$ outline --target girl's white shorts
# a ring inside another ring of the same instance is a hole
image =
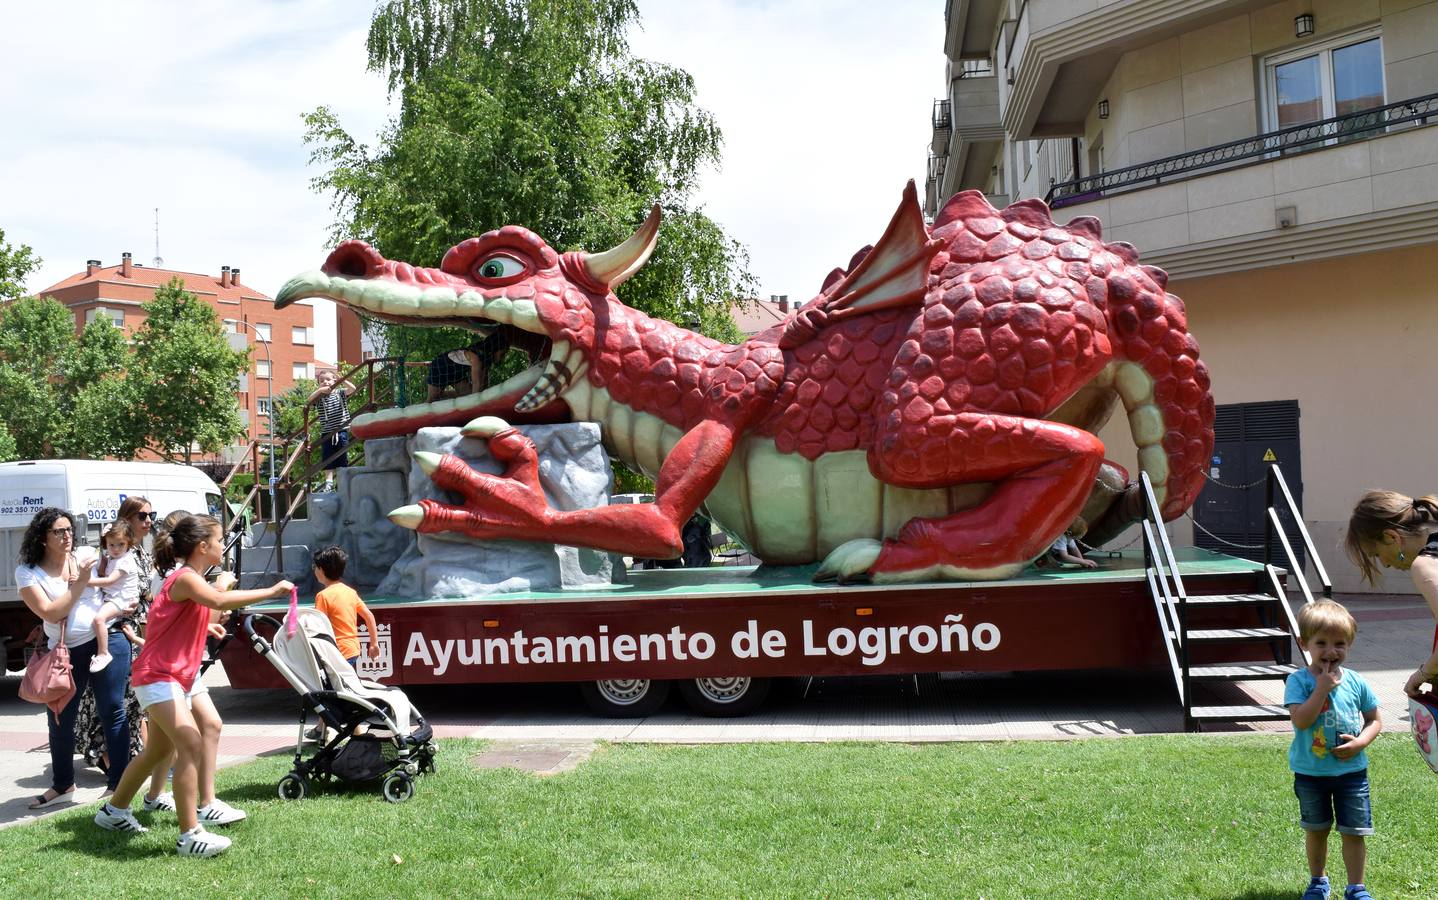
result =
[[[208,688],[197,675],[190,692],[185,692],[177,682],[166,681],[143,685],[134,685],[133,689],[140,706],[143,710],[157,703],[184,700],[188,709],[192,697],[209,692]]]

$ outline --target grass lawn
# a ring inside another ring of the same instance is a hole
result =
[[[229,896],[852,896],[1220,898],[1295,898],[1307,878],[1283,736],[1156,736],[1054,743],[606,746],[575,772],[543,779],[510,770],[476,770],[466,763],[482,742],[443,742],[437,775],[421,780],[416,797],[405,805],[386,804],[374,790],[322,795],[296,803],[276,800],[273,785],[289,766],[282,756],[220,772],[220,794],[251,814],[227,832],[236,842],[230,852],[214,860],[183,860],[174,855],[174,817],[139,813],[153,832],[128,838],[92,826],[93,806],[0,832],[0,897],[164,897],[182,891]],[[1385,735],[1371,752],[1377,835],[1370,839],[1369,883],[1378,899],[1438,897],[1433,831],[1438,784],[1403,734]],[[1339,890],[1344,883],[1335,834],[1330,871]]]

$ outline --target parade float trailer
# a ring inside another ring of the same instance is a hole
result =
[[[646,263],[660,236],[659,207],[625,243],[603,253],[557,252],[528,229],[511,225],[453,246],[436,269],[390,260],[359,240],[341,243],[320,268],[294,277],[277,293],[276,306],[322,296],[384,321],[464,328],[527,350],[531,368],[477,394],[367,413],[353,421],[375,471],[342,475],[340,506],[317,503],[316,543],[349,541],[360,566],[389,562],[370,595],[390,652],[373,676],[396,684],[576,680],[601,712],[639,715],[656,707],[672,681],[700,711],[732,714],[752,709],[773,676],[1093,668],[1169,669],[1188,722],[1286,717],[1279,706],[1198,704],[1198,684],[1284,677],[1292,668],[1294,623],[1277,567],[1169,547],[1164,523],[1184,514],[1199,494],[1213,447],[1214,398],[1182,302],[1130,244],[1105,242],[1096,219],[1056,224],[1043,202],[1024,200],[998,211],[977,191],[957,194],[926,224],[911,183],[882,237],[825,278],[820,293],[773,327],[737,345],[725,345],[625,306],[613,292]],[[669,559],[681,553],[681,527],[700,510],[761,560],[760,568],[622,574],[614,555]],[[1096,572],[1035,572],[1032,566],[1059,536],[1081,523],[1096,545],[1138,525],[1142,549],[1113,556]],[[1138,452],[1138,478],[1109,462],[1096,432],[1121,404]],[[655,479],[655,502],[620,506],[606,503],[611,457]],[[237,645],[226,658],[233,683],[259,685],[260,674]],[[1289,496],[1276,469],[1271,497]]]

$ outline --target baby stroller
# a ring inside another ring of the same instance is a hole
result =
[[[403,802],[413,797],[416,775],[435,772],[433,731],[399,688],[363,681],[340,654],[327,616],[315,609],[299,609],[294,636],[287,636],[287,623],[258,613],[246,616],[242,625],[257,653],[269,660],[301,696],[299,727],[293,770],[278,781],[278,794],[282,799],[303,800],[312,784],[335,780],[349,784],[380,780],[383,797],[390,802]],[[317,748],[308,759],[303,758],[305,722],[312,711],[323,726]],[[273,644],[254,629],[257,620],[274,627]]]

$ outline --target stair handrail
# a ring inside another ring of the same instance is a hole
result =
[[[1181,641],[1181,634],[1166,580],[1158,576],[1156,568],[1148,565],[1146,572],[1151,598],[1154,602],[1158,621],[1164,633],[1163,644],[1170,663],[1172,673],[1181,704],[1186,705],[1185,680],[1183,676],[1178,653],[1175,650],[1175,643]],[[1145,520],[1142,525],[1146,542],[1152,540],[1151,525]]]
[[[1167,622],[1161,614],[1160,624],[1168,635],[1171,623],[1173,640],[1178,652],[1174,654],[1172,645],[1168,648],[1171,660],[1177,665],[1174,674],[1181,701],[1188,710],[1186,698],[1190,695],[1189,677],[1189,648],[1187,638],[1187,596],[1178,564],[1161,517],[1161,513],[1148,473],[1140,471],[1140,482],[1143,495],[1145,515],[1143,522],[1145,565],[1150,574],[1151,593],[1155,581],[1161,586],[1164,605],[1168,613]],[[1169,576],[1173,580],[1172,592],[1169,588]],[[1160,599],[1154,594],[1155,603]]]
[[[310,433],[315,420],[313,402],[306,401],[302,423],[294,432],[275,437],[273,446],[290,448],[280,472],[274,476],[276,493],[287,492],[291,486],[289,477],[296,465],[311,449]],[[379,409],[381,405],[375,391],[377,374],[383,368],[428,366],[423,362],[412,362],[400,357],[382,357],[368,359],[340,374],[338,380],[344,382],[364,371],[355,392],[356,397],[367,392],[367,398],[356,414],[361,414]],[[282,568],[281,552],[278,548],[284,528],[308,494],[307,482],[284,514],[280,514],[278,499],[271,510],[269,522],[274,530],[277,549],[272,558],[277,569]],[[257,454],[259,445],[271,443],[269,437],[252,439],[246,451],[247,458],[254,454],[253,467],[256,474],[255,482],[240,505],[244,509],[256,502],[256,520],[264,520],[256,501],[259,493],[268,484],[260,480]],[[323,468],[324,459],[317,464],[299,467],[306,481]],[[229,525],[232,532],[231,544],[243,530],[243,516],[237,518]],[[237,463],[221,485],[227,486],[243,466]]]
[[[1298,623],[1290,605],[1276,566],[1265,564],[1265,570],[1278,605],[1282,610],[1287,620],[1291,634],[1295,636],[1300,634]],[[1311,658],[1306,650],[1299,644],[1299,651],[1304,660],[1306,665],[1311,663]]]
[[[1314,602],[1313,597],[1303,573],[1303,567],[1299,564],[1275,511],[1275,494],[1280,495],[1288,512],[1297,528],[1311,561],[1325,599],[1333,599],[1333,586],[1284,477],[1276,461],[1270,464],[1266,484],[1266,504],[1269,515],[1268,528],[1277,533],[1291,568],[1297,578],[1305,596],[1306,602]],[[1265,564],[1271,563],[1271,549],[1272,543],[1271,538],[1265,545]]]

